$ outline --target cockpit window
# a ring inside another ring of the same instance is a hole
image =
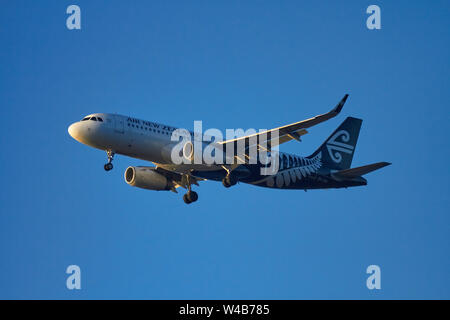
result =
[[[80,121],[88,121],[86,120],[98,121],[103,122],[103,119],[99,117],[92,116],[88,116],[84,118]]]

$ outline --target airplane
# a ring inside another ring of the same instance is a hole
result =
[[[310,156],[301,156],[274,151],[279,145],[292,140],[301,141],[301,137],[309,132],[306,129],[337,116],[341,111],[348,97],[347,93],[336,106],[329,112],[295,123],[254,134],[222,141],[214,142],[215,146],[235,151],[237,143],[243,143],[245,147],[244,157],[239,158],[238,154],[231,153],[233,160],[222,163],[174,163],[172,151],[177,141],[173,141],[172,134],[177,128],[153,122],[111,113],[96,113],[88,115],[68,127],[69,135],[79,142],[91,147],[106,151],[108,160],[104,167],[107,172],[114,168],[112,163],[115,153],[152,162],[155,166],[131,166],[126,169],[124,175],[125,182],[132,186],[149,190],[177,192],[176,188],[183,187],[188,191],[182,196],[185,203],[189,204],[198,200],[198,194],[192,190],[192,185],[199,185],[198,182],[206,180],[222,181],[223,185],[228,188],[240,182],[268,188],[306,190],[315,189],[343,188],[367,185],[367,180],[361,176],[392,164],[387,162],[379,162],[350,169],[361,125],[363,120],[351,117],[346,118],[338,128]],[[262,173],[262,169],[267,168],[268,164],[256,161],[251,162],[248,150],[251,146],[267,151],[278,165],[273,174]],[[186,142],[180,150],[180,156],[192,160],[193,147],[191,142]],[[194,133],[189,131],[188,134],[194,137]]]

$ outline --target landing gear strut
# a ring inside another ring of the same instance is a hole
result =
[[[194,202],[198,200],[198,194],[194,191],[191,190],[191,184],[190,177],[188,174],[187,179],[187,189],[188,189],[187,193],[183,195],[183,199],[186,204],[189,204]]]
[[[108,162],[104,165],[104,169],[105,171],[109,171],[113,169],[113,165],[112,162],[115,153],[111,150],[107,150],[106,153],[107,151]]]

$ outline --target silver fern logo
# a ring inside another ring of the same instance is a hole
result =
[[[334,162],[339,163],[342,161],[342,153],[352,154],[354,149],[352,145],[345,143],[350,141],[350,134],[345,130],[340,130],[331,137],[327,143],[327,149],[331,158]],[[340,139],[340,141],[337,140]]]
[[[305,178],[317,172],[322,165],[321,159],[323,154],[320,151],[315,157],[310,159],[303,157],[298,157],[296,161],[293,162],[297,163],[291,167],[281,169],[277,174],[275,174],[257,181],[253,182],[253,184],[264,184],[269,187],[288,188],[291,184],[294,185],[296,181],[300,181]]]

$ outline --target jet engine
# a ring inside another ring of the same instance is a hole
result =
[[[182,150],[182,154],[185,159],[191,162],[195,161],[194,160],[194,146],[192,142],[190,141],[189,141],[185,143]]]
[[[196,146],[194,149],[194,143],[190,141],[183,141],[177,143],[169,144],[162,148],[161,153],[162,157],[167,163],[182,164],[192,164],[197,162],[195,161],[199,161],[199,163],[204,163],[203,154],[205,148],[210,144],[205,142],[199,142],[201,145],[198,151]]]
[[[182,163],[187,160],[192,163],[194,160],[194,146],[191,141],[187,141],[183,143],[178,142],[178,143],[169,144],[162,148],[161,152],[163,159],[169,163],[173,163],[178,164]]]
[[[137,167],[129,166],[124,173],[124,177],[127,184],[140,188],[159,191],[164,190],[171,190],[172,186],[172,182],[167,179],[167,177],[162,174],[157,172],[154,168],[146,167]]]

